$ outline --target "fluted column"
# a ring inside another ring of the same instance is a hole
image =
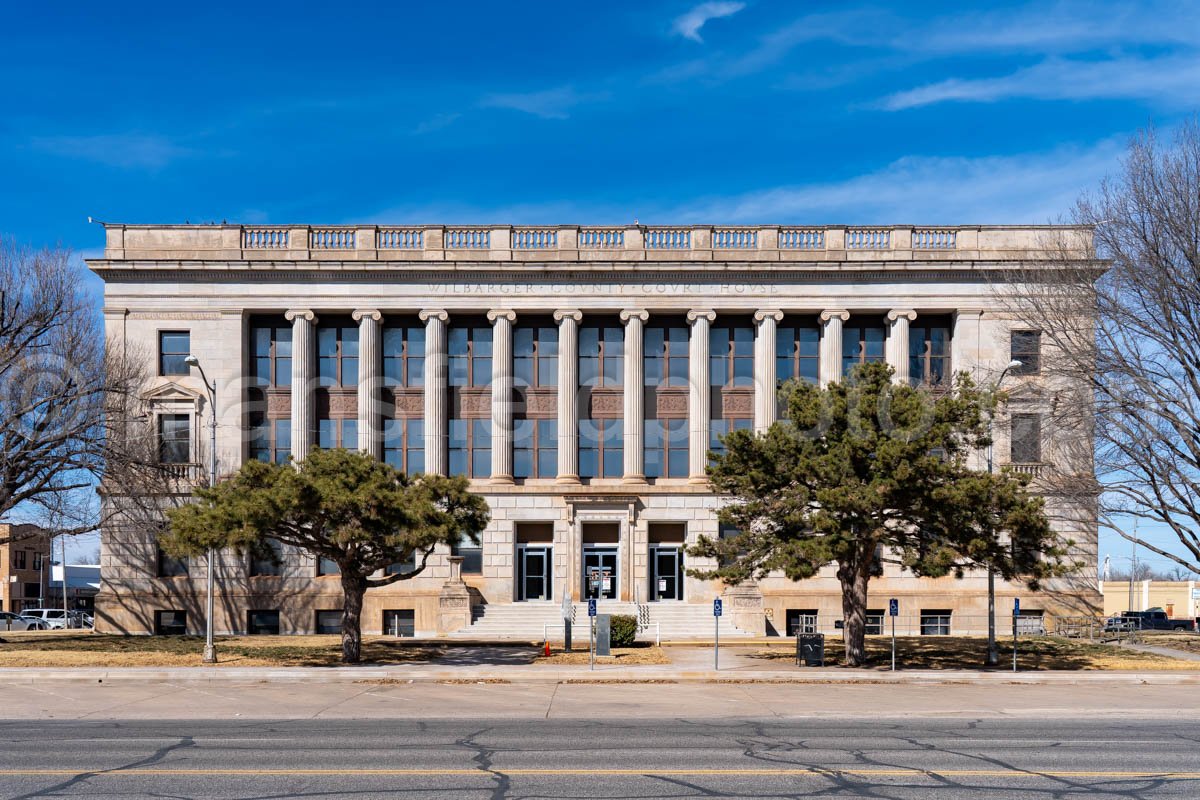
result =
[[[705,472],[711,412],[710,405],[710,325],[717,315],[711,310],[695,311],[688,312],[687,318],[691,326],[689,341],[689,482],[700,483],[708,481]]]
[[[380,344],[382,313],[374,310],[356,310],[351,315],[359,324],[359,380],[357,389],[358,439],[359,450],[382,459],[380,394],[382,385]]]
[[[495,483],[511,483],[513,466],[512,446],[513,440],[513,410],[512,405],[513,383],[512,354],[512,326],[517,314],[510,310],[494,310],[488,312],[487,318],[493,323],[492,387],[492,415],[491,480]]]
[[[894,370],[894,380],[896,384],[907,385],[909,381],[909,338],[910,322],[916,318],[916,312],[912,310],[892,310],[887,315],[889,330],[886,345],[886,361]]]
[[[843,344],[842,335],[843,323],[849,319],[849,313],[844,310],[825,310],[820,315],[822,330],[820,348],[819,380],[821,388],[842,379],[842,350]]]
[[[755,355],[754,374],[755,378],[754,413],[754,427],[757,432],[765,432],[776,420],[777,410],[778,379],[776,366],[777,346],[777,326],[783,317],[783,312],[775,310],[760,310],[753,315],[757,326],[755,345]]]
[[[448,315],[445,310],[422,310],[418,316],[426,324],[426,340],[424,389],[425,471],[432,474],[445,474],[447,469],[446,457],[447,431],[447,351],[446,330]]]
[[[310,310],[290,310],[285,313],[285,318],[292,323],[291,426],[291,453],[295,459],[302,460],[308,453],[313,445],[313,433],[315,426],[313,398],[314,382],[314,346],[316,315]]]
[[[643,437],[644,419],[644,379],[643,344],[644,324],[648,318],[648,312],[641,310],[623,310],[619,316],[625,324],[624,339],[624,412],[623,425],[624,429],[623,446],[624,480],[630,482],[645,482]]]
[[[557,412],[558,450],[557,482],[562,483],[578,483],[578,411],[577,407],[578,389],[578,328],[582,315],[579,311],[562,310],[555,312],[554,317],[559,324]]]

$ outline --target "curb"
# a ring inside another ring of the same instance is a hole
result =
[[[1200,685],[1200,671],[1071,672],[900,671],[895,673],[838,669],[805,668],[801,671],[699,670],[649,670],[603,669],[594,671],[532,667],[490,671],[355,667],[282,668],[268,667],[210,667],[132,668],[0,668],[0,683],[29,684],[48,682],[102,683],[151,682],[184,683],[270,683],[274,684],[379,682],[398,683],[509,684],[610,684],[731,683],[778,683],[804,685],[1026,685],[1102,685],[1119,686],[1164,685],[1171,686]]]

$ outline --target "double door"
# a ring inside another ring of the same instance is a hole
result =
[[[546,546],[520,545],[518,549],[518,601],[552,600],[552,547]]]
[[[651,575],[651,583],[649,597],[651,601],[683,600],[683,555],[682,548],[674,546],[655,546],[650,549]]]
[[[583,550],[583,577],[584,599],[616,599],[618,595],[618,549],[614,547],[585,546]]]

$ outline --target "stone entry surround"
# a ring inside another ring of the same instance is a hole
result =
[[[843,326],[868,314],[886,326],[886,359],[903,381],[908,370],[909,326],[923,314],[949,317],[952,369],[972,371],[980,382],[994,379],[1008,359],[1009,321],[990,283],[1013,263],[1037,260],[1050,242],[1064,240],[1081,259],[1087,256],[1091,233],[1073,228],[977,226],[932,229],[914,228],[644,226],[515,228],[508,226],[350,226],[346,237],[316,235],[335,228],[296,226],[107,226],[105,256],[87,262],[105,281],[105,318],[109,337],[154,343],[160,331],[188,330],[192,349],[218,384],[219,462],[229,472],[246,457],[244,394],[249,324],[253,316],[282,315],[292,327],[291,442],[294,457],[301,458],[313,442],[317,331],[323,317],[350,317],[358,324],[360,345],[357,402],[359,449],[381,456],[380,329],[395,317],[418,319],[425,329],[423,405],[425,470],[445,472],[451,394],[446,382],[448,331],[458,317],[485,318],[493,330],[492,379],[480,407],[492,424],[489,477],[472,481],[492,506],[493,519],[482,539],[482,573],[454,576],[449,552],[436,554],[421,577],[367,593],[363,630],[379,631],[384,610],[413,609],[417,634],[444,632],[462,624],[461,597],[476,605],[515,602],[516,524],[523,521],[553,525],[553,598],[580,597],[581,528],[588,521],[619,522],[619,600],[646,602],[650,572],[647,525],[657,522],[685,522],[687,543],[719,533],[714,511],[721,505],[703,477],[713,399],[709,387],[709,329],[734,316],[753,326],[753,429],[763,432],[776,420],[776,333],[785,320],[812,318],[820,328],[819,380],[824,385],[841,377]],[[204,563],[195,559],[187,577],[157,578],[147,531],[105,530],[101,628],[145,632],[156,609],[187,610],[190,630],[200,629]],[[551,320],[558,333],[556,478],[522,479],[513,477],[513,328],[531,318]],[[687,472],[680,478],[646,478],[643,344],[647,324],[669,315],[688,327]],[[623,423],[621,475],[581,480],[576,420],[588,414],[579,401],[579,330],[599,317],[620,325],[625,335],[621,403],[612,410]],[[336,576],[317,576],[311,560],[294,557],[280,578],[251,577],[236,554],[223,553],[217,571],[230,602],[218,630],[239,631],[246,608],[279,608],[285,630],[311,629],[314,612],[340,606]],[[773,576],[737,591],[686,576],[684,602],[705,604],[724,592],[744,625],[756,632],[794,608],[840,609],[840,598],[824,573],[799,585]],[[929,584],[895,572],[872,584],[872,597],[902,594],[918,606],[976,609],[980,592],[974,578]],[[1082,558],[1095,564],[1095,522],[1084,509],[1064,509]],[[147,395],[169,389],[182,396],[202,390],[197,376],[156,378]],[[1068,588],[1070,604],[1094,604],[1095,587],[1080,579]],[[1029,378],[1021,402],[1035,407],[1042,392],[1039,378]],[[192,412],[197,430],[209,410],[198,402]],[[1022,587],[1001,585],[1000,599],[1022,593]],[[997,455],[1006,453],[1005,433],[998,424]],[[339,241],[337,250],[309,245]]]

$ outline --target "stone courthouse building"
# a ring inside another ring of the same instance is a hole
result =
[[[1067,236],[1073,257],[1090,258],[1090,231],[1080,229],[990,226],[943,227],[359,226],[107,225],[105,255],[87,262],[105,282],[105,320],[110,340],[155,361],[144,410],[154,421],[164,468],[197,479],[207,461],[208,421],[216,413],[219,470],[228,474],[249,458],[282,462],[315,446],[359,448],[404,470],[464,474],[491,505],[492,519],[481,540],[435,553],[421,576],[367,593],[363,631],[407,635],[542,635],[544,625],[560,626],[564,607],[595,595],[604,613],[637,610],[666,636],[712,635],[711,600],[725,595],[724,633],[787,634],[798,628],[833,631],[842,612],[832,567],[802,583],[775,576],[736,589],[686,575],[703,564],[684,552],[699,536],[722,536],[715,512],[722,502],[704,478],[707,454],[730,429],[765,430],[778,416],[776,386],[790,378],[828,384],[862,361],[887,361],[901,380],[936,390],[963,369],[991,384],[1014,357],[1024,363],[1004,380],[1013,398],[997,419],[996,461],[1039,476],[1057,468],[1056,430],[1042,423],[1053,393],[1039,373],[1040,336],[1015,322],[997,299],[997,283],[1014,265],[1043,259],[1048,236]],[[171,560],[158,551],[151,526],[116,522],[104,530],[98,630],[140,632],[202,632],[206,559]],[[217,632],[336,632],[342,600],[335,566],[292,551],[259,560],[230,551],[217,558]],[[932,635],[986,630],[986,576],[920,580],[891,566],[871,584],[872,632],[891,597],[901,604],[900,631]],[[1021,585],[997,584],[1000,615],[1020,596],[1027,615],[1077,613],[1096,609],[1096,523],[1089,508],[1050,496],[1056,524],[1085,564],[1079,575],[1034,594]],[[217,389],[214,410],[198,371],[184,361],[193,354]]]

